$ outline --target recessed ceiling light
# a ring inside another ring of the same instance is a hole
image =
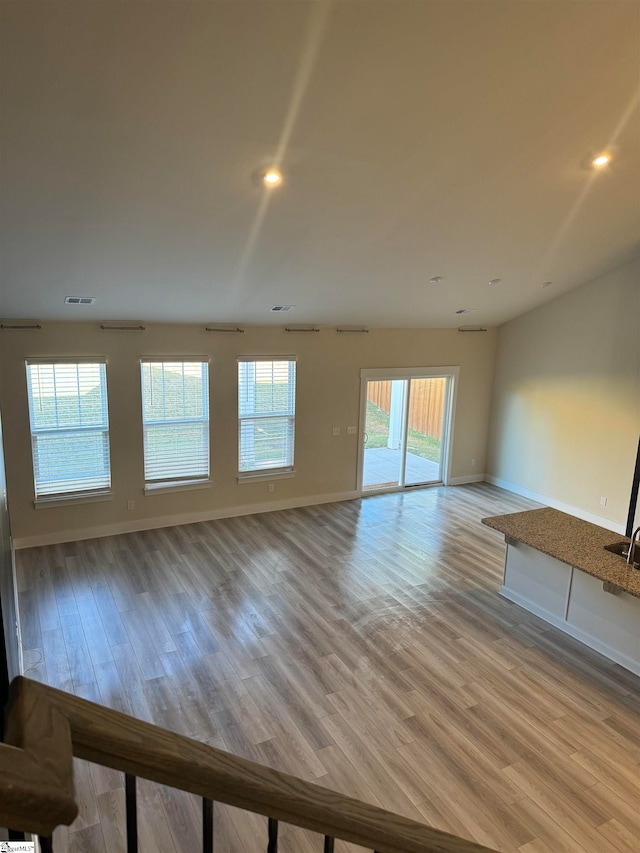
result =
[[[548,287],[552,285],[552,281],[547,281],[542,283],[541,283],[540,287],[544,288]]]
[[[282,182],[283,178],[281,173],[276,169],[269,169],[263,176],[263,183],[268,187],[274,187],[279,186]]]
[[[598,168],[604,167],[609,163],[611,159],[611,154],[605,152],[595,157],[592,161],[592,165]]]
[[[439,275],[436,275],[429,280],[431,284],[436,284],[440,283],[443,279],[443,276]]]
[[[489,281],[489,285],[496,285],[500,283],[502,279],[498,278],[494,278]]]

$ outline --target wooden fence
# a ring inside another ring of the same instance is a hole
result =
[[[435,378],[433,379],[412,379],[409,405],[408,420],[409,428],[427,436],[440,440],[442,436],[442,424],[445,398],[446,378]],[[391,407],[391,379],[381,381],[369,381],[367,385],[367,400],[375,405],[388,415]]]

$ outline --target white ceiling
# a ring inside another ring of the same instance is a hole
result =
[[[268,312],[274,304],[295,304],[286,322],[404,327],[454,327],[462,324],[499,324],[636,256],[640,234],[640,150],[638,102],[640,75],[640,4],[636,2],[409,1],[259,2],[58,2],[2,2],[2,213],[3,245],[0,316],[11,318],[280,323],[284,317]],[[257,178],[272,161],[280,161],[285,180],[280,188],[266,192]],[[604,148],[615,152],[611,166],[596,175],[589,160]],[[64,306],[66,295],[97,297],[94,307]],[[460,308],[477,309],[462,319],[453,312]],[[434,275],[445,276],[439,285],[428,284]]]

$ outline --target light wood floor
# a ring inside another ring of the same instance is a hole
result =
[[[527,853],[608,853],[640,850],[640,750],[637,678],[498,596],[504,549],[502,537],[478,523],[482,516],[529,508],[535,505],[486,484],[370,497],[362,500],[26,550],[17,554],[25,662],[31,677],[504,851]],[[121,774],[78,762],[80,815],[72,827],[55,832],[58,851],[123,851],[124,799]],[[199,806],[195,798],[142,782],[141,853],[199,851]],[[216,806],[216,852],[266,850],[265,820]],[[298,853],[322,850],[319,837],[296,830],[283,830],[281,850]],[[355,847],[336,844],[342,853]]]

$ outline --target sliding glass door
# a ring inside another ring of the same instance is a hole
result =
[[[365,491],[388,490],[443,482],[445,478],[444,466],[448,445],[453,375],[412,375],[407,371],[392,371],[386,372],[410,374],[396,378],[386,377],[381,371],[378,377],[375,371],[363,371],[363,429],[361,447],[361,488]]]
[[[404,485],[413,485],[443,481],[442,466],[442,445],[445,415],[445,405],[447,394],[447,378],[415,378],[408,380],[410,397],[407,409],[406,431],[405,468]]]
[[[363,489],[374,489],[398,487],[402,482],[403,454],[403,429],[406,388],[406,380],[369,380],[366,385],[366,407],[364,441],[364,462]]]

